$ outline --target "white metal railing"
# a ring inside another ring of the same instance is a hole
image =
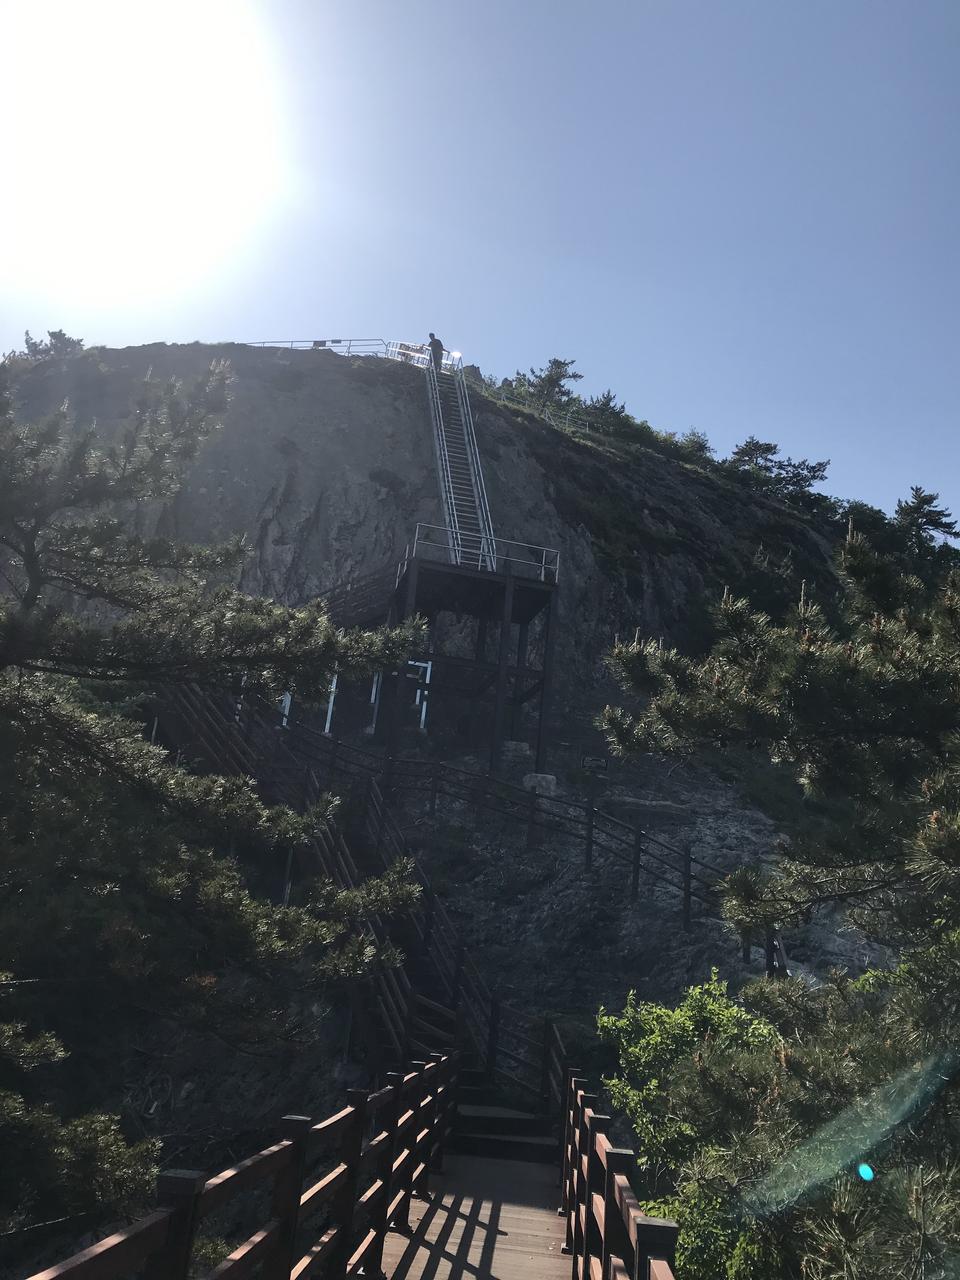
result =
[[[258,348],[270,348],[304,350],[328,350],[334,353],[349,356],[373,356],[390,359],[424,368],[433,361],[428,345],[378,338],[328,338],[324,339],[301,339],[263,340],[242,344]],[[460,352],[443,351],[441,372],[454,372],[462,367],[462,356]]]
[[[433,366],[432,354],[427,344],[417,344],[390,340],[386,344],[385,356],[403,363],[407,363],[424,368]],[[462,369],[462,353],[443,350],[440,372],[452,373]]]
[[[388,355],[388,342],[379,338],[333,338],[325,339],[269,340],[250,342],[243,344],[259,348],[268,348],[330,350],[341,355],[368,355],[384,357]]]
[[[473,421],[468,391],[461,364],[453,373],[470,465],[479,522],[483,535],[481,546],[481,558],[486,561],[486,567],[492,571],[496,570],[495,540]]]
[[[424,364],[433,426],[434,445],[437,464],[444,520],[454,536],[449,543],[449,554],[452,563],[459,563],[459,546],[457,540],[459,529],[453,486],[446,443],[436,370],[431,359]]]
[[[457,549],[460,557],[453,562],[470,567],[486,567],[486,539],[479,535],[464,533],[454,528],[420,523],[416,527],[413,544],[408,544],[398,567],[397,582],[401,579],[411,559],[438,560],[447,559],[451,545]],[[558,580],[560,552],[555,549],[493,537],[494,559],[490,570],[535,579],[545,583],[556,584]]]
[[[540,403],[532,397],[525,397],[502,387],[486,384],[476,386],[481,394],[497,403],[532,414],[556,427],[586,431],[596,430],[589,417],[570,409]]]

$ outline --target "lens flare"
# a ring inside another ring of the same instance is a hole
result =
[[[899,1074],[887,1083],[856,1102],[790,1151],[742,1200],[743,1211],[750,1217],[763,1218],[779,1213],[801,1201],[839,1175],[854,1168],[864,1181],[874,1180],[874,1168],[863,1158],[892,1135],[901,1123],[924,1112],[960,1068],[960,1054],[951,1050],[939,1054]]]

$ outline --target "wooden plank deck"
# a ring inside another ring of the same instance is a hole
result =
[[[517,1161],[446,1155],[444,1172],[431,1175],[429,1199],[412,1201],[410,1216],[411,1235],[387,1234],[382,1270],[390,1280],[569,1280],[571,1263],[560,1251],[564,1241],[564,1220],[556,1214],[559,1197],[558,1170],[553,1166]]]

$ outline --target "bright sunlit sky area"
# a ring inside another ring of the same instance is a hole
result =
[[[587,395],[612,387],[631,412],[664,430],[703,429],[721,456],[749,434],[779,442],[786,454],[833,460],[826,489],[891,508],[914,482],[935,490],[960,511],[958,312],[960,308],[960,2],[953,0],[489,0],[482,3],[291,0],[0,0],[0,110],[5,123],[0,208],[0,351],[22,346],[23,332],[61,328],[91,344],[341,337],[424,339],[430,328],[485,371],[503,375],[557,355],[576,358]]]

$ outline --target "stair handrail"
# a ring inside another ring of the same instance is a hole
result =
[[[459,943],[459,936],[418,859],[412,853],[374,773],[365,771],[366,785],[362,790],[362,816],[367,828],[368,846],[383,872],[401,857],[410,860],[421,889],[419,908],[408,914],[423,950],[432,954],[437,974],[444,984],[452,1005],[462,1010],[463,1028],[479,1053],[487,1042],[489,1024],[494,1001],[490,989],[472,958]],[[262,786],[280,787],[280,798],[298,810],[320,794],[319,782],[313,774],[311,787],[298,787],[305,770],[293,751],[298,736],[277,720],[276,709],[261,698],[249,694],[243,705],[248,730],[273,736],[270,762],[257,771]],[[323,821],[311,843],[323,872],[345,888],[356,888],[361,878],[337,822]],[[410,1015],[409,982],[398,1007],[390,989],[390,974],[385,970],[379,974],[381,1019],[389,1034],[395,1051],[399,1051]],[[503,1045],[501,1055],[533,1071],[534,1081],[513,1074],[498,1064],[496,1072],[537,1097],[537,1063]],[[239,724],[229,718],[226,700],[220,704],[212,692],[205,699],[221,718],[224,739],[241,732]],[[375,914],[365,924],[377,944],[389,941],[389,930]],[[225,750],[222,757],[228,768],[237,769],[232,753]],[[530,1026],[533,1021],[518,1010],[510,1012]],[[293,792],[284,785],[291,777],[297,781]]]
[[[256,781],[264,799],[285,805],[302,813],[322,795],[312,769],[289,750],[288,741],[276,731],[279,727],[258,711],[255,700],[249,697],[243,703],[245,727],[234,717],[232,699],[217,696],[217,692],[194,685],[184,686],[190,697],[184,697],[184,688],[175,684],[170,700],[181,720],[194,728],[200,718],[211,733],[203,741],[213,767],[225,773],[251,777]],[[318,871],[343,889],[357,889],[362,879],[338,824],[326,817],[301,847],[311,852],[317,865],[307,868],[310,875]],[[374,1000],[379,1006],[382,1022],[396,1056],[402,1056],[403,1031],[410,984],[402,968],[392,969],[379,963],[370,976]],[[378,915],[373,912],[353,927],[367,933],[371,944],[378,950],[392,945],[390,931]],[[251,746],[249,740],[252,730],[272,740],[267,759]],[[291,848],[284,877],[283,903],[288,904],[293,868],[293,852]],[[238,753],[236,741],[242,739],[244,755]],[[403,988],[395,997],[393,987]]]
[[[534,825],[555,831],[558,824],[567,836],[589,836],[593,846],[591,853],[605,853],[625,864],[634,865],[638,839],[641,843],[641,865],[658,867],[682,877],[688,857],[691,865],[691,896],[702,901],[713,890],[713,881],[706,878],[705,871],[721,878],[725,874],[721,868],[594,807],[574,801],[554,801],[547,797],[537,797],[538,814],[533,817]],[[396,758],[390,762],[396,779],[405,772],[408,789],[425,791],[433,786],[435,778],[441,785],[445,780],[460,784],[465,794],[481,783],[484,792],[479,800],[468,794],[453,796],[458,799],[468,799],[503,816],[530,824],[529,806],[532,792],[513,783],[464,770],[441,761],[421,761]],[[379,774],[384,770],[385,759],[382,755],[335,740],[291,717],[288,727],[292,749],[314,750],[324,764],[335,753],[334,767],[343,772],[351,772],[347,764],[354,764],[357,772]],[[670,888],[683,891],[683,884],[663,879]],[[679,865],[672,865],[663,854],[679,859]],[[494,803],[497,792],[503,795],[505,804]],[[560,807],[554,813],[549,810],[551,803]]]
[[[451,533],[450,562],[458,565],[461,561],[460,534],[453,489],[453,484],[443,426],[443,418],[436,370],[431,359],[424,366],[433,427],[434,443],[443,509],[447,526]]]
[[[476,436],[467,385],[462,364],[454,366],[453,374],[463,425],[482,534],[481,558],[492,573],[497,571],[496,545]]]

